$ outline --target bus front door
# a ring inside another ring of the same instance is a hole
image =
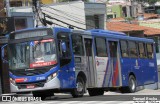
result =
[[[94,87],[95,85],[95,73],[94,60],[93,55],[94,57],[93,48],[92,39],[86,38],[84,38],[85,47],[86,53],[87,65],[86,63],[87,67],[86,65],[87,69],[87,73],[88,81],[88,86],[90,87]]]
[[[120,62],[119,51],[118,42],[116,41],[108,41],[109,49],[109,56],[110,54],[109,59],[110,63],[110,67],[112,70],[112,75],[111,73],[112,76],[110,78],[111,82],[110,80],[110,86],[115,87],[123,85],[122,84],[121,71]]]

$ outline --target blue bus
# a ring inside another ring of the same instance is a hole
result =
[[[42,27],[44,28],[37,28],[21,30],[13,32],[9,34],[8,45],[7,44],[8,54],[9,71],[10,79],[10,85],[11,91],[16,93],[27,92],[32,92],[34,97],[40,97],[44,100],[47,96],[51,96],[58,92],[70,92],[73,97],[82,97],[87,90],[90,96],[102,95],[111,88],[119,88],[123,92],[128,92],[132,93],[137,91],[138,86],[152,85],[155,90],[158,86],[158,79],[156,59],[155,48],[155,42],[151,39],[140,38],[127,36],[126,34],[117,32],[96,29],[87,31],[82,31],[65,28],[60,28],[56,27],[52,28]]]

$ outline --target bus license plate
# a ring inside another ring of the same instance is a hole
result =
[[[29,89],[35,88],[35,85],[28,85],[26,86],[28,90]]]

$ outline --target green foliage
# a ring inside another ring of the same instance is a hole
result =
[[[151,4],[155,4],[156,2],[160,1],[160,0],[138,0],[136,1],[147,3]]]

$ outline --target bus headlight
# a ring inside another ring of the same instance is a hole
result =
[[[57,72],[54,73],[49,76],[48,75],[47,82],[48,82],[57,76]]]
[[[15,80],[11,78],[10,77],[10,82],[14,85],[16,85]]]

